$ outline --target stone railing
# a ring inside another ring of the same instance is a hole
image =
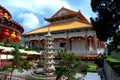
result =
[[[72,52],[76,54],[97,54],[97,50],[90,51],[80,50],[72,50],[67,52]],[[54,53],[58,53],[60,51],[58,50],[54,50]]]
[[[0,73],[0,80],[10,80],[10,75],[11,77],[12,75],[11,80],[25,80],[26,77],[25,76],[23,77],[24,76],[19,76],[8,74],[1,72]]]

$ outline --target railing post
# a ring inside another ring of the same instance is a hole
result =
[[[7,74],[4,74],[4,80],[7,80]]]

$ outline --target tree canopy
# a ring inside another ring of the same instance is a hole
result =
[[[74,53],[72,53],[68,52],[66,48],[61,50],[60,51],[59,55],[61,59],[59,63],[58,62],[58,66],[56,66],[56,71],[55,72],[57,76],[57,77],[61,77],[63,75],[67,76],[68,78],[74,75],[75,75],[77,67],[79,67],[80,63],[79,59],[78,61]]]
[[[102,41],[107,41],[107,40],[112,38],[116,33],[119,28],[120,22],[120,1],[118,0],[91,0],[91,3],[92,11],[97,14],[97,17],[95,18],[90,18],[91,22],[93,26],[93,28],[96,32],[98,39]]]

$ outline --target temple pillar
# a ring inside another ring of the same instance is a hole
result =
[[[70,32],[66,31],[66,46],[67,50],[70,50],[70,44],[69,37],[69,33]]]
[[[24,46],[26,49],[26,41],[24,39]]]
[[[87,35],[85,35],[85,49],[88,50],[88,42]]]
[[[98,48],[101,48],[101,41],[99,41],[99,45],[100,47]]]
[[[38,44],[38,51],[40,51],[40,37],[39,35]]]
[[[26,36],[24,39],[24,46],[26,49]]]
[[[70,46],[70,52],[72,49],[72,42],[69,38]]]
[[[40,49],[41,45],[40,47],[41,43],[39,38],[38,43],[38,47],[39,51]]]
[[[90,36],[88,39],[88,50],[92,50],[93,48],[93,40]]]
[[[6,61],[8,58],[8,54],[6,54]]]
[[[96,35],[93,35],[93,40],[94,50],[98,49],[97,48],[97,39]]]
[[[28,48],[30,48],[30,36],[28,36]]]
[[[97,47],[99,50],[99,40],[97,40]]]
[[[0,68],[2,66],[2,62],[1,58],[2,52],[3,49],[0,49]]]

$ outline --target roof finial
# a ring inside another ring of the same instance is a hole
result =
[[[50,30],[50,26],[48,26],[48,34],[46,35],[51,35]]]
[[[50,27],[48,25],[48,33],[50,33]]]

